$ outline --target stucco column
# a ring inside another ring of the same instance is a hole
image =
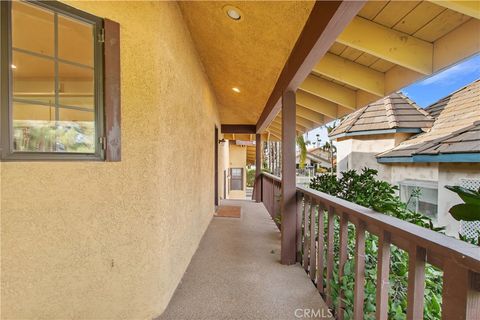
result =
[[[296,169],[295,148],[296,146],[296,99],[294,91],[288,91],[283,93],[282,100],[282,190],[281,213],[282,222],[281,223],[281,263],[288,265],[296,263]]]

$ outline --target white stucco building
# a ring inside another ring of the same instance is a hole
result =
[[[403,201],[407,202],[414,188],[421,188],[421,197],[408,203],[411,208],[431,217],[437,225],[446,227],[447,234],[458,235],[459,231],[467,234],[476,228],[473,224],[456,222],[447,212],[454,205],[462,202],[458,196],[445,188],[445,185],[459,185],[471,188],[480,188],[480,81],[478,80],[440,100],[423,110],[412,101],[398,92],[367,106],[348,116],[340,124],[330,135],[337,145],[337,173],[351,169],[360,170],[365,167],[373,168],[379,171],[379,178],[399,186],[399,195]]]

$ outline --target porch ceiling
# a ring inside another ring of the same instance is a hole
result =
[[[314,3],[310,1],[272,2],[206,1],[184,2],[180,1],[179,5],[193,38],[195,44],[207,73],[215,90],[220,107],[220,116],[223,124],[256,124],[283,67],[309,15]],[[239,9],[242,14],[242,19],[238,21],[233,20],[226,15],[225,8],[228,4]],[[232,87],[240,88],[240,93],[233,92]]]
[[[369,1],[336,40],[327,53],[316,65],[297,91],[297,133],[303,133],[329,121],[343,116],[423,78],[450,66],[468,57],[480,52],[480,5],[475,1]],[[281,139],[281,118],[280,113],[269,125],[266,131]]]

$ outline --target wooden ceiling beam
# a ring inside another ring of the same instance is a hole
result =
[[[330,53],[327,53],[315,66],[312,70],[312,73],[319,75],[323,75],[338,81],[368,92],[377,95],[379,98],[384,96],[385,89],[384,86],[384,73],[372,69],[360,64]]]
[[[316,112],[310,109],[297,105],[297,116],[299,116],[303,118],[308,119],[313,122],[321,125],[325,123],[325,119],[324,115]]]
[[[269,98],[257,123],[256,129],[259,134],[266,129],[268,125],[275,117],[281,107],[281,98],[283,93],[287,90],[296,91],[300,85],[307,77],[315,65],[326,53],[339,35],[357,14],[363,6],[366,1],[362,0],[356,1],[316,1],[301,33],[281,72]]]
[[[334,103],[319,97],[303,91],[302,90],[298,90],[296,95],[297,99],[297,104],[301,106],[325,115],[331,118],[337,118],[337,104]]]
[[[267,131],[269,134],[269,139],[267,140],[272,141],[281,141],[281,136],[279,136],[279,135],[272,132],[267,130]]]
[[[359,17],[355,17],[349,25],[341,34],[338,38],[337,42],[372,55],[382,59],[421,73],[427,75],[432,73],[433,69],[433,44],[402,32],[397,31],[363,18]]]
[[[255,125],[237,124],[222,124],[221,127],[221,133],[242,134],[255,134],[256,132],[256,127]]]
[[[438,1],[440,0],[428,0],[440,6],[441,6],[463,14],[480,20],[480,5],[477,0],[472,1],[444,0]]]
[[[280,119],[276,119],[273,121],[271,123],[269,127],[270,127],[280,132],[282,131],[281,121],[281,117]],[[309,131],[309,128],[305,127],[298,123],[296,123],[296,130],[302,133]]]
[[[308,92],[317,96],[346,107],[355,110],[357,105],[356,100],[356,93],[355,91],[333,82],[317,76],[310,74],[305,80],[300,87],[301,90]]]
[[[434,42],[433,71],[437,72],[458,62],[480,52],[480,21],[476,19],[471,19]],[[478,1],[475,1],[480,8],[480,4]]]
[[[296,123],[309,129],[310,130],[316,127],[320,126],[321,125],[312,121],[307,118],[304,118],[297,115],[296,119]]]

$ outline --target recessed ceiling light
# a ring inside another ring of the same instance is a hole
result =
[[[233,87],[232,90],[237,93],[240,93],[240,89],[237,87]]]
[[[12,64],[11,67],[12,69],[16,69],[17,68],[16,65]]]
[[[233,6],[228,5],[223,8],[224,12],[228,15],[227,16],[233,20],[238,21],[242,19],[242,12],[237,8]]]

